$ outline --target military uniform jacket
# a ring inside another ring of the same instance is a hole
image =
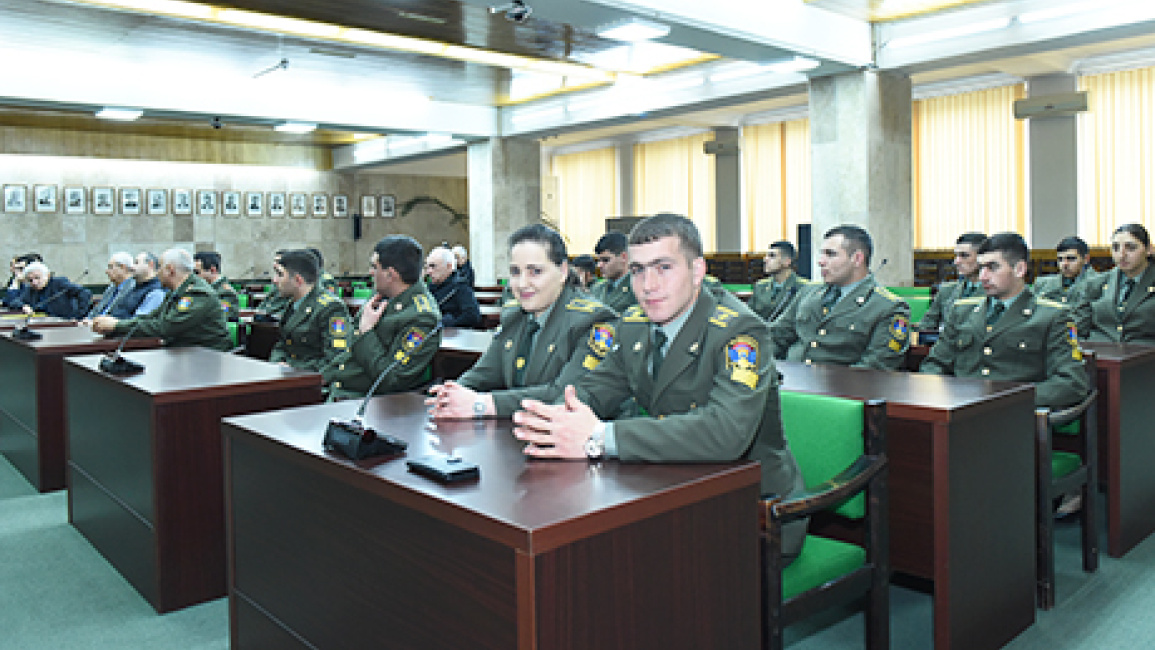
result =
[[[794,302],[770,326],[775,348],[774,358],[812,363],[874,368],[884,370],[896,370],[903,364],[909,344],[909,307],[905,301],[877,284],[872,276],[868,276],[864,281],[843,297],[825,315],[822,303],[827,284],[809,284]]]
[[[260,304],[257,312],[280,318],[281,314],[293,301],[289,298],[280,294],[278,289],[274,286],[272,290],[268,292],[265,299]]]
[[[568,284],[556,300],[547,320],[538,331],[531,354],[527,360],[518,359],[518,349],[530,316],[515,302],[505,307],[501,315],[501,326],[485,353],[474,366],[459,379],[459,383],[470,389],[490,393],[493,398],[497,417],[508,417],[520,407],[520,400],[528,398],[552,403],[561,396],[566,385],[576,384],[581,377],[598,366],[614,345],[618,316],[602,303],[584,296],[579,288]],[[525,387],[513,388],[514,374],[518,363],[526,363]]]
[[[322,290],[318,285],[314,285],[310,293],[305,296],[300,305],[287,312],[280,324],[280,339],[274,347],[270,356],[271,362],[285,362],[294,368],[312,371],[318,371],[348,349],[349,336],[353,328],[349,314],[342,300]]]
[[[1064,289],[1061,274],[1049,275],[1037,278],[1032,289],[1035,296],[1066,304],[1073,307],[1079,300],[1084,293],[1088,285],[1099,280],[1100,274],[1089,266],[1078,276],[1070,287]]]
[[[802,486],[801,475],[782,430],[778,392],[778,374],[769,352],[770,340],[767,324],[730,293],[720,297],[703,289],[678,335],[667,344],[667,352],[656,380],[651,374],[652,325],[638,305],[627,311],[619,322],[617,343],[597,369],[584,376],[577,387],[579,397],[603,420],[615,414],[625,399],[632,397],[650,416],[615,421],[614,431],[618,457],[625,461],[662,462],[724,462],[743,458],[761,461],[761,493],[787,496]]]
[[[775,286],[773,278],[766,278],[755,283],[749,305],[750,309],[768,321],[771,321],[788,308],[791,302],[797,298],[802,289],[807,283],[796,273],[792,272],[789,277],[780,287]]]
[[[209,284],[194,274],[190,274],[175,291],[169,293],[159,308],[149,314],[130,319],[118,320],[113,330],[113,335],[124,335],[135,326],[133,337],[161,337],[167,347],[186,347],[197,346],[227,351],[233,347],[219,298]]]
[[[335,296],[340,297],[340,290],[338,282],[332,274],[326,271],[322,271],[319,276],[317,285],[321,287],[322,291],[330,293]]]
[[[419,281],[389,301],[379,321],[371,331],[363,332],[355,329],[348,343],[349,349],[338,355],[322,372],[325,383],[330,384],[333,394],[340,396],[364,395],[384,369],[395,361],[400,363],[383,379],[375,394],[405,391],[417,388],[425,381],[428,368],[440,344],[440,331],[432,335],[433,340],[425,341],[440,321],[441,314],[423,282]]]
[[[962,295],[966,286],[966,280],[941,283],[925,314],[918,324],[919,330],[934,330],[944,324],[946,316],[955,302],[967,296]]]
[[[1088,283],[1075,309],[1075,319],[1081,336],[1088,337],[1092,341],[1138,343],[1155,345],[1155,264],[1150,264],[1138,280],[1122,310],[1117,307],[1116,299],[1124,281],[1121,271],[1117,269],[1101,274],[1095,281]]]
[[[211,285],[218,295],[227,320],[235,320],[239,318],[239,297],[235,290],[224,276],[220,276],[217,281]]]
[[[623,314],[628,308],[637,304],[636,298],[632,290],[628,272],[616,281],[605,280],[592,286],[590,292],[593,297],[609,307],[619,314]]]
[[[1007,310],[992,327],[986,325],[989,298],[966,298],[955,302],[947,316],[943,332],[921,367],[922,372],[976,378],[1036,383],[1036,405],[1054,408],[1069,406],[1082,400],[1091,390],[1071,313],[1064,305],[1035,295],[1027,289],[1009,305]]]

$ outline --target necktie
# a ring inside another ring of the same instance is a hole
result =
[[[964,281],[963,286],[962,292],[959,298],[967,298],[972,296],[975,292],[975,288],[974,284],[968,281]]]
[[[108,300],[105,304],[104,308],[101,312],[101,315],[106,315],[110,312],[116,301],[118,290],[119,292],[119,284],[113,288]]]
[[[1076,278],[1069,278],[1063,275],[1062,280],[1062,286],[1064,290],[1069,289],[1075,282]]]
[[[823,299],[823,311],[824,315],[829,313],[832,308],[838,301],[840,297],[840,290],[838,286],[834,285],[829,285],[826,290]]]
[[[994,325],[999,319],[1006,309],[1006,307],[1004,303],[1000,301],[994,301],[993,305],[988,314],[987,319],[987,325]]]
[[[541,327],[535,319],[530,318],[523,333],[518,347],[517,356],[515,363],[514,378],[513,382],[515,387],[525,387],[525,382],[526,370],[530,354],[532,350],[534,336]]]
[[[1123,284],[1118,296],[1118,307],[1121,312],[1124,308],[1126,303],[1129,298],[1136,283],[1136,279],[1132,278],[1128,278]]]
[[[654,330],[654,338],[652,356],[652,374],[656,379],[661,366],[664,361],[664,347],[668,338],[662,329],[658,328]]]

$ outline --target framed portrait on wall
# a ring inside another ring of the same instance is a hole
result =
[[[333,195],[333,216],[336,218],[344,218],[348,217],[348,197],[345,195]]]
[[[192,196],[192,191],[187,189],[175,189],[173,192],[173,211],[174,215],[191,215],[193,211]]]
[[[9,213],[23,213],[27,211],[27,190],[25,185],[4,185],[4,212]]]
[[[283,192],[270,192],[268,196],[269,217],[284,217],[286,214],[286,194]]]
[[[308,196],[304,193],[290,193],[290,216],[298,218],[306,217],[308,212]]]
[[[146,210],[148,215],[165,215],[168,211],[168,195],[167,190],[159,189],[149,189],[146,193]]]
[[[258,217],[263,216],[264,198],[264,194],[260,192],[247,192],[245,196],[246,214],[251,217]]]
[[[323,217],[328,215],[328,194],[312,194],[312,213],[314,217]]]
[[[198,190],[197,195],[197,214],[200,216],[215,216],[217,213],[217,196],[215,191],[211,190]]]
[[[137,188],[123,188],[120,190],[121,204],[121,214],[126,215],[137,215],[141,214],[141,205],[142,203],[141,190]]]
[[[54,185],[36,185],[33,192],[34,198],[34,211],[42,213],[55,213],[57,210],[57,187]]]
[[[382,218],[392,218],[396,216],[396,196],[391,194],[381,195],[380,213]]]
[[[375,217],[376,215],[377,200],[375,195],[363,195],[361,198],[361,212],[363,217]]]
[[[66,214],[84,214],[86,210],[85,201],[85,188],[81,187],[64,187],[64,209]]]
[[[224,216],[239,216],[241,212],[241,193],[237,191],[226,191],[221,193],[221,211]]]
[[[115,211],[115,196],[113,188],[109,187],[97,187],[92,190],[93,213],[97,215],[112,215]]]

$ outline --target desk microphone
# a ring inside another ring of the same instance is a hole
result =
[[[889,260],[887,259],[889,258],[883,258],[880,262],[878,266],[876,268],[874,272],[877,273],[883,269],[887,264]]]
[[[41,340],[43,335],[30,329],[30,322],[37,308],[41,308],[55,300],[57,298],[73,290],[71,286],[61,290],[44,300],[40,300],[28,315],[23,325],[15,329],[12,335],[12,340],[26,341]],[[84,278],[90,273],[87,268],[77,279],[77,281]]]
[[[383,433],[365,425],[364,416],[368,403],[383,379],[401,363],[406,360],[443,328],[439,321],[435,328],[408,353],[397,358],[381,372],[364,397],[354,417],[348,420],[333,417],[328,423],[323,443],[326,449],[340,452],[351,459],[358,460],[374,456],[399,454],[407,448],[407,442],[389,434]]]
[[[144,372],[144,366],[137,362],[129,360],[122,356],[123,349],[142,321],[140,318],[136,321],[123,338],[117,349],[112,353],[105,356],[99,363],[99,369],[108,374],[116,376],[122,376]]]

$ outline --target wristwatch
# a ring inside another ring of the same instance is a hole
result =
[[[594,430],[585,443],[585,452],[588,459],[592,461],[601,460],[605,453],[605,441],[604,437],[606,425],[604,422],[598,422]]]
[[[477,397],[473,404],[473,414],[475,418],[483,418],[486,413],[486,406],[485,402],[481,397]]]

